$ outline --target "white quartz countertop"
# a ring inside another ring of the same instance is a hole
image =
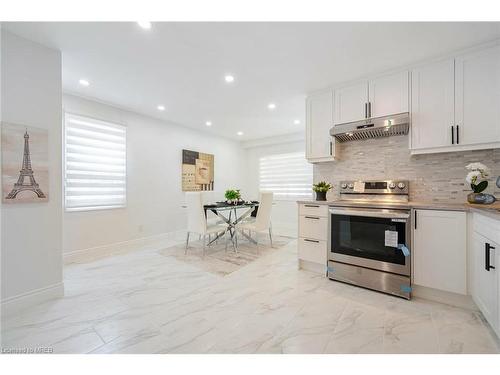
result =
[[[429,202],[413,201],[398,203],[400,202],[390,202],[362,201],[332,200],[326,201],[302,200],[297,202],[300,204],[307,204],[324,205],[342,207],[378,207],[383,206],[387,208],[404,209],[412,208],[413,209],[431,209],[438,210],[461,211],[468,211],[477,212],[500,220],[500,201],[490,205],[471,204],[467,203],[443,202]]]

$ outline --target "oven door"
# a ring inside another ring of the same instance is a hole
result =
[[[404,275],[410,276],[410,258],[409,254],[410,244],[410,212],[406,210],[396,210],[380,209],[331,207],[330,212],[329,249],[329,260]],[[407,256],[402,249],[403,245],[408,249]]]

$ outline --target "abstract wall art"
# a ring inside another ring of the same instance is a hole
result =
[[[214,155],[188,150],[182,150],[182,191],[210,191],[214,190]]]

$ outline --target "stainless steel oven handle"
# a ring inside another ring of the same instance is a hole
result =
[[[367,217],[386,218],[405,219],[409,219],[410,215],[409,213],[396,211],[392,210],[375,210],[349,209],[336,208],[332,208],[328,211],[332,214],[337,215],[356,216]]]

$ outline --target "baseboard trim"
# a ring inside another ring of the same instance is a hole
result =
[[[174,241],[183,241],[186,234],[186,230],[167,232],[161,234],[104,245],[70,252],[65,252],[63,255],[64,266],[75,263],[83,263],[115,255],[123,254],[142,249],[157,249],[159,250],[169,245]]]
[[[62,297],[64,296],[64,286],[63,281],[46,287],[40,288],[24,293],[4,299],[1,303],[2,316],[8,316],[40,303],[50,300]]]
[[[454,306],[474,310],[478,310],[478,308],[470,295],[464,295],[448,292],[426,287],[416,285],[412,285],[412,297],[416,297],[432,301]]]
[[[311,272],[312,272],[326,276],[326,265],[321,264],[304,260],[302,259],[298,259],[298,269],[301,270],[305,270]]]

